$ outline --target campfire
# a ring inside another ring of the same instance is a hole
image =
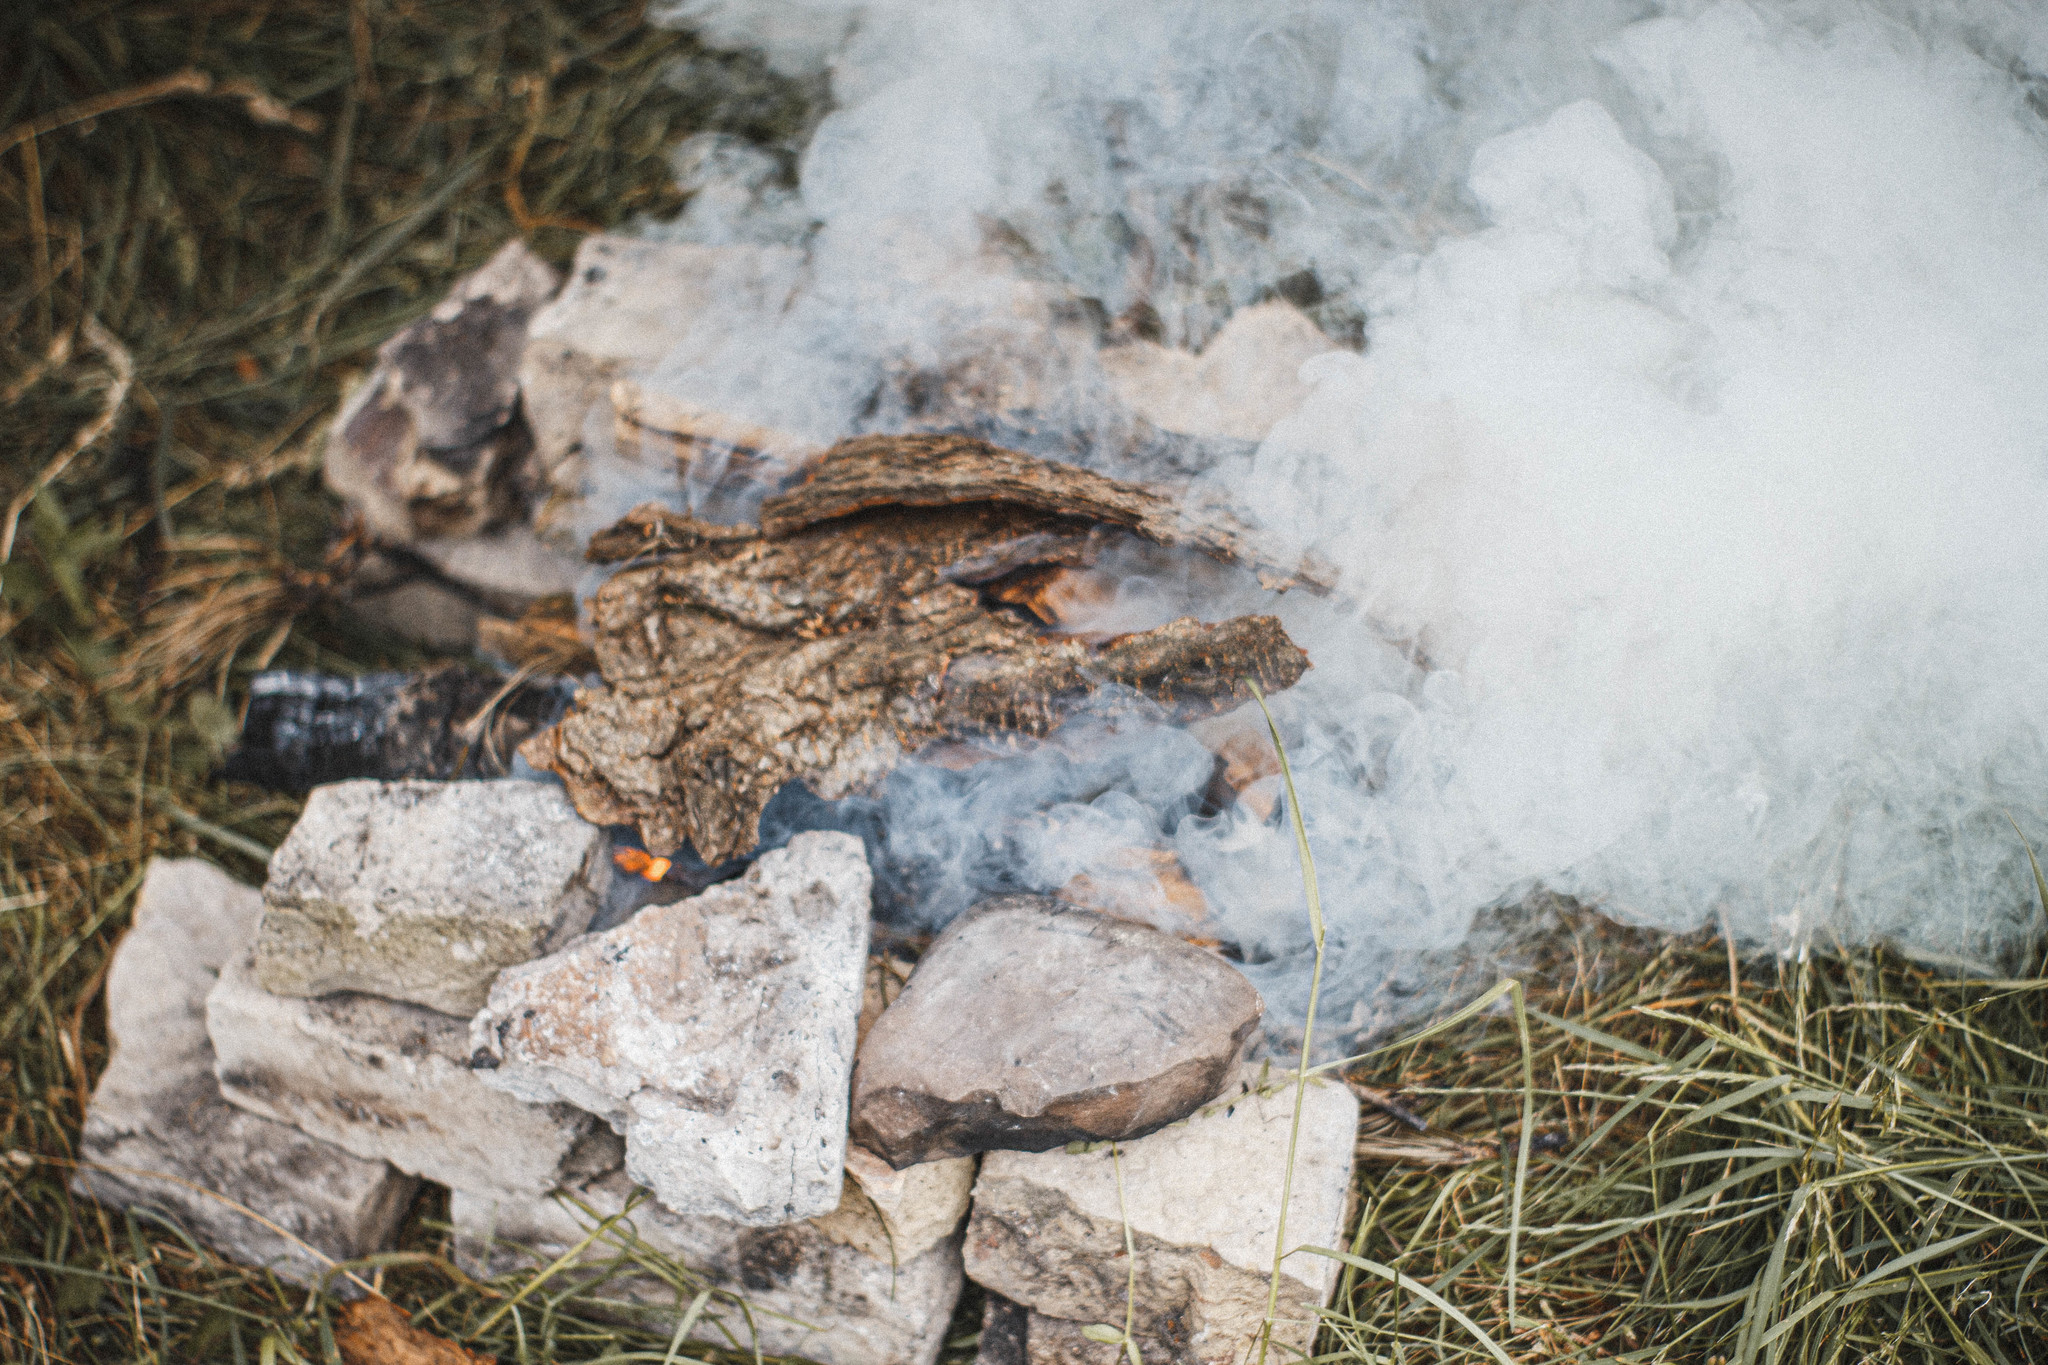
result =
[[[983,895],[935,939],[900,852],[919,831],[883,795],[910,770],[943,776],[1025,767],[1119,729],[1175,729],[1199,755],[1177,796],[1219,811],[1274,772],[1239,714],[1299,683],[1312,662],[1271,610],[1113,626],[1122,577],[1193,570],[1226,602],[1329,592],[1326,568],[1273,546],[1228,509],[962,435],[868,436],[813,450],[710,414],[655,410],[612,383],[617,422],[640,446],[663,431],[681,483],[716,465],[706,504],[748,507],[746,521],[643,503],[589,538],[584,557],[605,576],[579,611],[545,595],[476,627],[513,670],[502,679],[459,668],[352,681],[281,673],[259,680],[230,773],[311,796],[260,897],[234,890],[229,950],[208,959],[203,1030],[182,1045],[220,1093],[199,1111],[157,1112],[138,1082],[103,1085],[89,1142],[113,1165],[237,1159],[331,1169],[281,1241],[211,1223],[227,1246],[295,1275],[378,1244],[411,1178],[447,1184],[460,1253],[482,1274],[588,1242],[576,1211],[632,1216],[641,1236],[802,1329],[756,1322],[764,1344],[837,1364],[934,1359],[965,1273],[1031,1318],[1048,1345],[1115,1317],[1121,1223],[1102,1201],[1104,1160],[1128,1164],[1127,1189],[1164,1191],[1279,1151],[1294,1109],[1261,1068],[1263,1005],[1200,891],[1157,836],[1116,849],[1038,894]],[[432,543],[443,581],[504,582],[493,555],[534,556],[541,527],[507,518],[533,440],[517,365],[545,269],[513,247],[382,352],[383,366],[336,429],[330,464],[389,542]],[[1306,1349],[1330,1276],[1312,1268],[1284,1276],[1281,1318],[1268,1323],[1261,1229],[1281,1217],[1276,1191],[1142,1224],[1161,1249],[1136,1330],[1159,1349],[1233,1361],[1262,1333]],[[1318,1084],[1303,1117],[1320,1150],[1301,1167],[1287,1215],[1327,1240],[1340,1234],[1357,1104],[1344,1087]],[[142,923],[173,952],[189,922],[193,870],[161,867]],[[1060,1258],[1101,1267],[1100,1287],[1052,1286],[1049,1209],[1080,1211]],[[1013,802],[1000,819],[1056,842],[1058,813]],[[538,315],[551,373],[592,374]],[[628,1278],[623,1303],[662,1303],[661,1283]],[[160,1188],[93,1177],[87,1188],[114,1199]],[[984,1153],[1040,1154],[1003,1167]]]
[[[95,417],[11,504],[5,631],[27,622],[140,754],[86,809],[102,843],[125,820],[135,875],[77,935],[20,934],[65,1077],[23,1053],[20,1092],[83,1121],[59,1186],[135,1219],[108,1282],[140,1295],[232,1260],[355,1364],[467,1354],[383,1298],[388,1277],[458,1285],[467,1341],[543,1356],[568,1337],[658,1359],[790,1356],[830,1365],[1199,1365],[1449,1350],[1487,1359],[1925,1353],[2022,1340],[2037,1326],[2040,903],[2040,553],[2010,509],[2038,502],[2041,167],[2035,49],[2003,13],[1895,23],[1829,0],[1782,16],[1727,3],[1626,22],[1597,15],[1487,16],[1307,8],[1023,16],[683,6],[711,43],[743,38],[795,107],[780,145],[713,131],[671,147],[675,216],[599,227],[527,190],[578,93],[559,71],[510,82],[509,132],[416,206],[356,205],[358,126],[407,144],[449,101],[380,91],[370,5],[353,6],[335,123],[197,69],[32,116],[6,132],[27,176],[33,289],[55,374],[86,344],[110,377]],[[147,311],[100,245],[129,231],[44,219],[42,147],[186,97],[334,138],[318,304],[248,306],[286,342],[200,361],[188,336],[144,354],[71,306]],[[227,393],[306,373],[331,384],[245,471],[207,453],[191,417]],[[105,971],[110,1063],[92,1084],[85,996],[52,1010],[43,991],[133,894],[133,927]],[[211,534],[195,509],[294,472],[328,497],[317,526]],[[150,589],[135,631],[81,627],[129,599],[83,568],[105,540]],[[357,281],[388,311],[394,270],[436,282],[371,360]],[[261,867],[261,888],[156,850],[166,827]],[[178,802],[203,787],[277,819],[262,841]],[[98,443],[131,455],[88,515],[66,504]],[[459,197],[503,196],[488,261]],[[58,728],[4,715],[54,775]],[[374,639],[376,673],[313,637]],[[0,1284],[0,1356],[17,1341],[14,1290]],[[90,839],[50,865],[98,867]]]

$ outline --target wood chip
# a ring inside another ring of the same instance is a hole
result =
[[[477,622],[480,646],[511,663],[537,674],[574,677],[597,671],[596,655],[580,634],[573,595],[563,593],[540,598],[514,621],[486,615]]]
[[[333,1340],[345,1365],[496,1365],[496,1356],[481,1354],[413,1326],[407,1314],[382,1296],[374,1295],[343,1305],[335,1315]]]

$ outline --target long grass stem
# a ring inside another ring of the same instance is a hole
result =
[[[1287,754],[1276,721],[1256,680],[1246,680],[1267,722],[1283,776],[1289,814],[1298,849],[1314,947],[1314,960],[1300,1051],[1295,1071],[1294,1098],[1280,1205],[1276,1221],[1275,1247],[1265,1316],[1259,1339],[1258,1362],[1265,1365],[1277,1316],[1282,1263],[1287,1253],[1286,1229],[1312,1052],[1316,1016],[1325,962],[1325,928],[1312,853]]]

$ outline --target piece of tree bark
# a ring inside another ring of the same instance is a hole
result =
[[[1044,735],[1089,694],[1115,684],[1184,719],[1215,713],[1249,700],[1248,676],[1270,691],[1292,686],[1309,664],[1274,616],[1245,616],[1210,625],[1187,617],[1153,630],[1101,640],[1046,634],[1001,601],[1005,579],[1052,564],[1090,563],[1117,534],[1100,521],[1155,494],[982,445],[954,461],[925,437],[841,443],[869,473],[856,495],[841,454],[827,454],[813,478],[837,479],[839,492],[813,492],[804,512],[782,497],[770,530],[710,524],[647,504],[592,540],[591,559],[629,562],[592,599],[595,651],[605,686],[583,689],[562,722],[521,749],[528,762],[561,775],[585,819],[636,825],[649,850],[666,856],[687,841],[710,863],[752,850],[761,809],[782,785],[797,777],[826,800],[870,788],[911,753],[936,740],[1001,730]],[[936,458],[943,498],[916,477]],[[1057,499],[1072,484],[1072,506]]]
[[[1304,562],[1280,563],[1259,549],[1253,530],[1226,509],[1208,508],[1194,515],[1171,493],[1119,480],[1074,466],[1056,464],[970,437],[954,435],[865,436],[839,442],[821,457],[800,486],[763,501],[760,517],[763,532],[781,537],[824,521],[880,506],[929,507],[987,501],[1123,527],[1163,546],[1183,545],[1256,569],[1267,586],[1276,589],[1300,585],[1327,590],[1331,583],[1327,566]]]

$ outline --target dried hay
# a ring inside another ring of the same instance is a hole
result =
[[[1545,921],[1546,947],[1530,994],[1535,1150],[1516,1219],[1514,1166],[1524,1094],[1524,1057],[1513,1017],[1497,1014],[1351,1072],[1429,1121],[1427,1135],[1369,1122],[1361,1144],[1360,1211],[1322,1348],[1336,1359],[1493,1359],[1475,1335],[1392,1276],[1419,1283],[1465,1314],[1513,1359],[1716,1362],[1967,1361],[2016,1365],[2048,1358],[2048,977],[1963,981],[1882,951],[1743,961],[1712,935],[1654,943],[1583,912]],[[1509,1322],[1505,1255],[1519,1224],[1518,1314]],[[1466,1146],[1458,1165],[1432,1146]]]
[[[215,4],[99,0],[0,12],[0,497],[17,526],[0,576],[0,1361],[331,1361],[339,1303],[223,1262],[161,1222],[74,1201],[65,1189],[86,1097],[107,1053],[97,990],[149,855],[203,853],[253,881],[297,804],[210,780],[245,676],[260,660],[333,670],[407,666],[419,656],[325,611],[332,506],[317,486],[316,440],[346,369],[515,229],[559,259],[579,226],[674,206],[662,148],[679,133],[717,125],[787,148],[817,105],[748,63],[642,27],[632,5],[534,0],[278,0]],[[1447,1304],[1517,1360],[2034,1362],[2048,1359],[2048,981],[1960,981],[1881,953],[1735,963],[1715,940],[1651,942],[1576,916],[1529,967],[1533,1085],[1512,1019],[1488,1016],[1352,1068],[1359,1081],[1430,1124],[1421,1134],[1382,1107],[1366,1135],[1349,1269],[1320,1346],[1333,1361],[1494,1360]],[[418,1327],[506,1361],[684,1358],[667,1332],[605,1310],[603,1284],[539,1275],[478,1284],[451,1265],[432,1197],[416,1208],[398,1250],[360,1266]],[[705,1288],[618,1229],[608,1235],[612,1273],[665,1275],[685,1306]],[[1525,1099],[1541,1134],[1517,1216],[1511,1158]],[[1519,1230],[1518,1321],[1507,1320],[1505,1258],[1511,1228]],[[971,1354],[971,1299],[948,1359]]]

